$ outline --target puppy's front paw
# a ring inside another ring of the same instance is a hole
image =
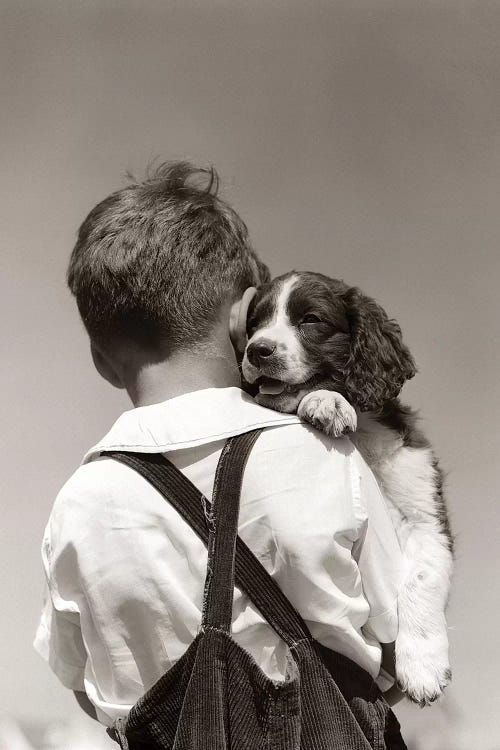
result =
[[[448,659],[448,643],[446,635],[441,635],[425,637],[421,635],[417,637],[404,634],[400,632],[396,641],[395,650],[395,662],[396,678],[398,686],[406,695],[409,699],[423,707],[430,704],[440,697],[451,680],[451,671]]]
[[[355,410],[343,396],[336,392],[325,390],[316,390],[306,395],[301,401],[298,408],[298,416],[311,424],[318,429],[333,437],[338,437],[356,431],[357,425],[357,416]]]

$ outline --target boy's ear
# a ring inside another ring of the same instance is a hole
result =
[[[109,361],[96,346],[92,341],[91,344],[91,353],[94,364],[99,374],[114,387],[121,389],[125,388],[120,376]]]
[[[247,339],[246,332],[246,326],[248,310],[251,302],[257,292],[256,287],[248,287],[245,291],[240,299],[235,302],[231,307],[229,325],[231,341],[237,353],[243,353],[245,348]]]

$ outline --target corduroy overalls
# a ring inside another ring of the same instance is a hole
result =
[[[217,469],[211,509],[204,497],[176,467],[161,456],[115,452],[107,454],[140,472],[178,511],[208,546],[208,560],[201,628],[194,640],[183,655],[132,708],[126,720],[119,719],[109,732],[123,750],[373,750],[406,750],[396,719],[370,675],[346,657],[328,649],[313,639],[304,621],[255,556],[237,535],[240,491],[246,459],[261,429],[229,439],[222,452]],[[247,652],[231,638],[232,601],[235,580],[290,649],[285,681],[271,680]]]

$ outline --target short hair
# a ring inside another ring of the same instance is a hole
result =
[[[89,214],[80,227],[69,265],[67,277],[69,287],[75,296],[80,314],[91,339],[104,346],[117,339],[132,340],[147,348],[153,348],[162,342],[171,351],[200,344],[211,332],[225,301],[234,301],[247,287],[267,282],[270,277],[269,270],[259,259],[250,244],[246,225],[234,210],[218,196],[219,178],[214,168],[200,168],[184,161],[164,163],[148,173],[142,182],[135,181],[101,201]]]

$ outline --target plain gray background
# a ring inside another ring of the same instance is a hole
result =
[[[449,618],[454,681],[441,705],[423,711],[401,704],[397,711],[412,750],[491,750],[500,748],[498,533],[497,483],[499,402],[498,311],[500,207],[500,5],[494,2],[353,0],[154,2],[143,0],[53,2],[1,2],[2,208],[1,290],[3,431],[0,591],[1,711],[26,719],[62,718],[80,710],[31,648],[43,591],[39,545],[53,500],[89,445],[97,441],[128,403],[93,373],[85,335],[63,277],[78,225],[92,205],[123,183],[126,168],[140,174],[151,157],[187,157],[204,164],[213,163],[224,177],[225,194],[247,221],[255,244],[276,274],[294,268],[318,270],[359,285],[399,320],[421,371],[405,389],[405,398],[424,412],[424,424],[448,472],[448,496],[457,542],[457,567]]]

